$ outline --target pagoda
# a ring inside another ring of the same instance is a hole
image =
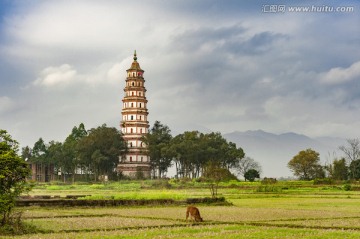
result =
[[[128,151],[126,155],[120,158],[120,162],[118,165],[118,171],[122,172],[123,175],[132,178],[150,178],[150,158],[147,154],[147,145],[142,141],[142,137],[148,133],[149,126],[147,105],[145,81],[143,76],[144,72],[137,61],[137,56],[135,50],[132,65],[127,71],[127,76],[124,90],[124,94],[122,110],[122,119],[120,125],[121,130],[124,139],[127,143]]]

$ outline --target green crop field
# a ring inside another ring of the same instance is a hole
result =
[[[186,222],[185,217],[186,205],[167,206],[115,207],[41,207],[36,206],[16,209],[23,211],[23,219],[26,224],[36,227],[37,233],[10,237],[4,236],[0,238],[137,238],[251,238],[273,239],[278,238],[310,239],[319,238],[360,238],[360,191],[344,191],[341,186],[314,186],[307,182],[297,186],[295,182],[284,184],[276,184],[281,190],[275,189],[271,192],[259,191],[260,183],[228,183],[219,189],[220,196],[224,196],[232,205],[226,206],[221,206],[201,204],[197,205],[204,220],[202,223]],[[91,197],[100,198],[130,198],[141,199],[166,198],[181,199],[191,197],[207,197],[211,195],[205,185],[178,186],[174,185],[167,188],[152,188],[142,181],[125,184],[114,183],[109,185],[45,185],[37,186],[30,194],[35,195],[88,195],[90,201]]]

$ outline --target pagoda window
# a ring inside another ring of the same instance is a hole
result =
[[[133,103],[131,103],[131,107],[133,107]]]
[[[132,96],[134,96],[134,92],[132,92]]]
[[[133,115],[131,115],[131,120],[133,120]]]
[[[132,162],[132,156],[130,156],[130,162]]]
[[[130,131],[130,133],[133,133],[133,128],[131,128]]]
[[[143,133],[143,129],[141,127],[140,132],[141,133]]]
[[[142,108],[142,104],[140,102],[139,107]]]

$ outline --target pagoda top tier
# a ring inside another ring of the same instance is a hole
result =
[[[145,71],[141,69],[139,63],[137,61],[137,56],[136,51],[135,49],[134,54],[133,61],[130,68],[126,71],[139,71],[143,72]]]

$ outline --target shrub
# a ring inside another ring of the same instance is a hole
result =
[[[314,181],[314,185],[332,185],[334,183],[332,179],[330,178],[324,178],[320,179],[315,179]]]
[[[10,214],[8,223],[0,227],[0,235],[19,235],[23,234],[36,233],[37,231],[36,227],[32,225],[29,225],[23,222],[22,222],[21,218],[22,216],[22,212],[20,211],[18,212],[13,212]]]
[[[105,185],[101,184],[94,184],[89,187],[92,189],[104,189],[105,187]]]
[[[156,188],[167,188],[167,189],[172,187],[172,186],[169,182],[168,180],[155,180],[151,182],[151,187]]]
[[[351,185],[350,184],[347,184],[343,185],[343,190],[348,191],[352,190],[351,189]]]
[[[277,183],[277,179],[275,178],[267,178],[265,177],[261,182],[261,184],[265,185],[272,184],[276,184]]]
[[[257,186],[256,192],[282,192],[282,188],[280,187],[275,186],[271,185],[262,185],[258,187]]]

